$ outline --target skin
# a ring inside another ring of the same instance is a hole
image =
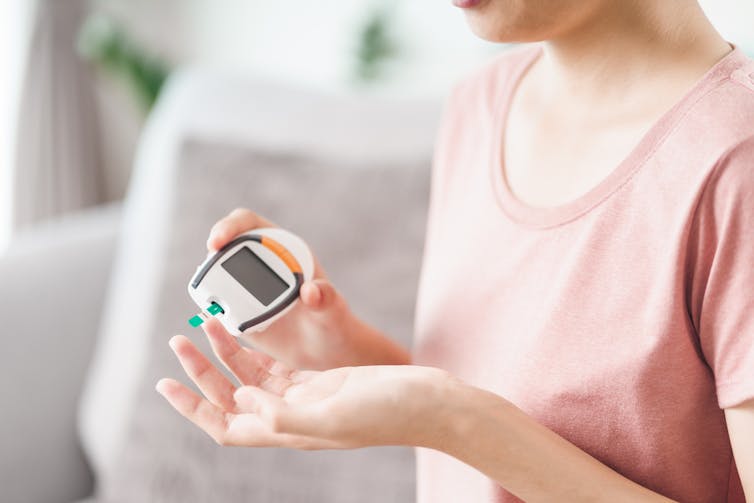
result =
[[[300,306],[259,335],[254,342],[257,351],[242,346],[214,319],[202,325],[218,360],[233,373],[239,384],[232,383],[184,336],[174,336],[169,343],[184,369],[204,397],[173,379],[160,379],[156,389],[181,413],[222,445],[290,447],[300,449],[345,449],[382,445],[421,446],[443,451],[474,467],[525,501],[671,501],[620,475],[526,415],[506,398],[469,386],[441,369],[410,365],[410,354],[377,330],[356,318],[317,262],[315,279],[302,285]],[[694,0],[483,0],[465,11],[472,30],[482,38],[495,41],[543,41],[543,56],[532,66],[518,88],[507,123],[505,175],[517,197],[532,205],[553,206],[579,196],[606,175],[630,150],[653,122],[685,93],[731,47],[713,30]],[[724,411],[734,454],[747,499],[754,502],[754,399]],[[217,223],[209,234],[208,249],[212,252],[245,230],[275,225],[250,211],[239,209]]]

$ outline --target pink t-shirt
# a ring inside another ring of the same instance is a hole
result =
[[[514,85],[541,51],[536,44],[505,53],[457,85],[448,102],[436,146],[427,237],[416,315],[416,363],[445,368],[469,383],[506,398],[553,431],[637,483],[682,502],[744,502],[722,410],[754,397],[754,63],[737,48],[714,66],[649,132],[605,179],[577,199],[552,208],[535,208],[517,199],[506,185],[501,163],[503,128]],[[422,503],[520,501],[488,478],[445,454],[418,448],[418,500]]]

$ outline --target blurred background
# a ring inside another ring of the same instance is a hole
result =
[[[0,438],[0,500],[11,502],[76,501],[96,494],[97,501],[413,501],[413,453],[398,448],[348,453],[303,453],[219,449],[156,398],[152,386],[158,377],[181,375],[164,342],[182,330],[193,309],[184,286],[201,258],[208,227],[235,206],[248,206],[305,237],[358,315],[410,345],[414,299],[422,249],[432,146],[443,98],[456,78],[508,47],[482,42],[469,32],[460,11],[435,0],[266,1],[245,0],[0,0],[0,303],[7,314],[4,322]],[[754,55],[754,3],[750,0],[702,0],[706,13],[727,39]],[[367,292],[390,290],[389,299],[374,300]]]
[[[34,212],[18,199],[11,181],[18,171],[31,171],[30,162],[51,164],[55,152],[60,153],[74,143],[89,151],[89,169],[96,178],[87,189],[92,194],[77,194],[38,210],[40,217],[76,205],[76,198],[83,204],[121,199],[125,194],[139,134],[149,110],[169,72],[185,66],[201,66],[219,72],[260,76],[331,92],[364,93],[441,98],[456,77],[502,48],[479,40],[469,32],[460,13],[439,1],[353,0],[346,5],[341,2],[264,2],[253,0],[110,0],[76,1],[2,0],[0,15],[4,40],[0,52],[1,84],[0,173],[2,177],[0,247],[6,245],[13,229],[36,217],[13,214]],[[705,11],[728,39],[754,51],[754,3],[746,0],[702,0]],[[68,127],[81,102],[86,102],[86,117],[78,117],[77,126],[88,133],[79,135]],[[31,159],[26,149],[50,149],[52,154]],[[40,168],[23,183],[36,184],[34,178],[52,174]],[[27,131],[47,123],[47,134]],[[56,128],[67,129],[65,140]],[[64,168],[52,169],[62,176]]]
[[[162,81],[173,70],[187,65],[207,67],[219,72],[262,76],[326,91],[380,93],[407,96],[430,95],[440,97],[454,77],[500,48],[478,40],[469,32],[456,9],[427,0],[407,2],[368,0],[316,3],[298,1],[284,4],[245,0],[158,0],[96,0],[91,2],[2,0],[3,45],[0,62],[4,76],[1,90],[3,117],[1,171],[7,181],[19,156],[25,157],[18,144],[26,142],[18,122],[31,128],[52,117],[52,112],[38,105],[44,99],[53,99],[49,89],[79,84],[87,89],[58,91],[58,99],[66,101],[75,92],[77,100],[93,100],[91,117],[81,118],[81,127],[95,128],[85,141],[96,144],[99,151],[97,197],[108,200],[123,198],[139,133]],[[68,125],[66,114],[77,115],[77,102],[57,106],[55,120]],[[7,190],[2,205],[18,209]],[[5,221],[0,234],[8,238],[10,222]],[[54,134],[34,141],[57,143]]]

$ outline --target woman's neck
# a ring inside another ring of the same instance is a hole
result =
[[[610,2],[603,12],[592,12],[577,25],[545,42],[540,71],[541,83],[550,88],[547,94],[563,93],[572,100],[581,98],[593,104],[596,97],[612,101],[635,88],[646,88],[646,83],[654,78],[672,76],[680,81],[685,79],[693,82],[732,49],[712,26],[695,0],[637,0],[622,2]]]

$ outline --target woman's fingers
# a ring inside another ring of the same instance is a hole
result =
[[[317,311],[323,311],[331,307],[337,299],[338,294],[334,286],[326,278],[318,278],[304,282],[300,290],[300,299],[310,310]]]
[[[232,412],[235,408],[235,402],[233,398],[235,387],[232,382],[225,377],[185,336],[178,335],[171,338],[169,344],[187,374],[211,402],[225,410]]]
[[[264,354],[244,348],[224,328],[217,320],[210,319],[203,325],[215,354],[242,384],[258,386],[270,392],[280,395],[292,384],[291,378],[295,373],[283,364]],[[235,387],[186,337],[178,335],[170,339],[170,345],[186,372],[210,401],[230,412],[235,409],[233,394]]]
[[[219,444],[223,445],[227,443],[226,435],[228,423],[232,415],[204,399],[179,382],[172,379],[160,379],[156,386],[156,390],[181,414],[203,430]]]
[[[242,208],[237,208],[220,220],[212,227],[207,243],[208,250],[212,252],[216,251],[240,234],[253,229],[263,227],[277,227],[274,223],[248,209]]]
[[[219,321],[214,319],[210,319],[201,326],[208,337],[214,353],[242,384],[259,386],[270,377],[269,371],[275,363],[274,359],[262,353],[250,350],[241,346],[233,335],[228,333]]]
[[[208,434],[217,444],[254,447],[286,447],[300,449],[310,449],[341,448],[340,443],[330,440],[273,431],[266,420],[253,413],[235,414],[224,411],[201,397],[179,382],[172,379],[165,378],[157,382],[156,389],[178,412]]]

